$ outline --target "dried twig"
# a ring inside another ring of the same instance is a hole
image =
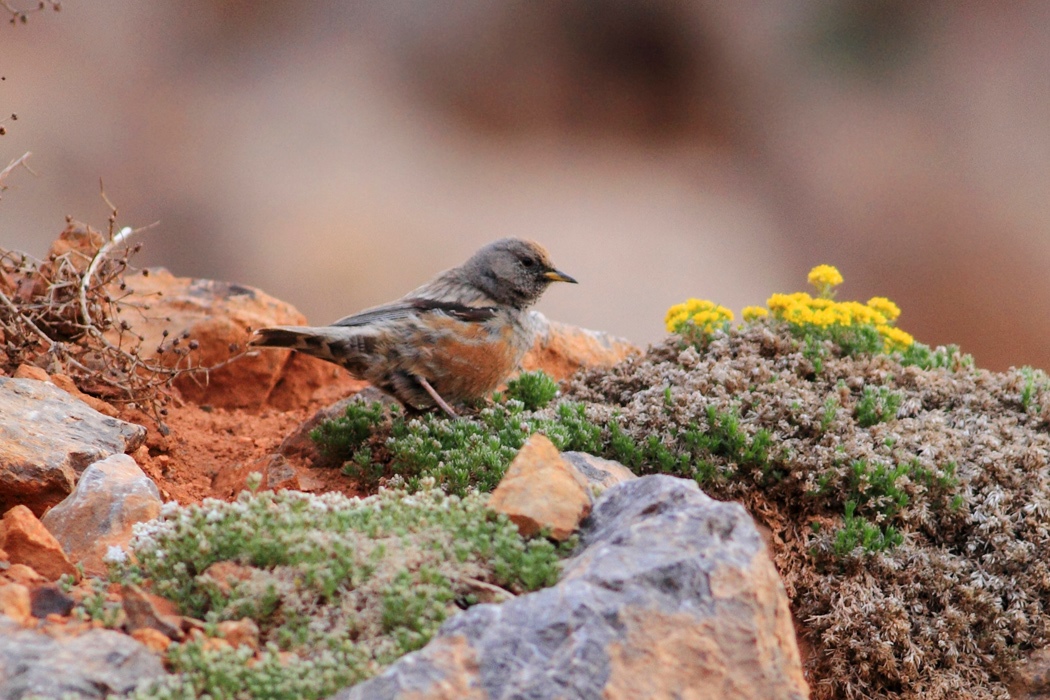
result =
[[[18,307],[0,289],[0,301],[14,314],[20,317],[21,321],[33,331],[47,346],[49,351],[56,343],[30,319],[24,316]]]
[[[111,210],[108,236],[76,227],[71,220],[67,231],[70,248],[64,253],[51,255],[46,261],[36,261],[26,255],[0,249],[0,366],[8,371],[26,362],[70,375],[84,393],[139,406],[151,414],[163,433],[166,429],[162,420],[174,395],[170,390],[178,378],[200,376],[207,383],[210,372],[246,355],[246,350],[231,347],[229,359],[206,367],[194,353],[200,346],[185,332],[171,338],[166,330],[156,351],[141,351],[144,339],[126,316],[129,312],[147,320],[149,306],[127,290],[126,274],[131,270],[129,259],[141,246],[127,246],[132,236],[150,227],[117,229],[117,210],[102,190],[102,197]]]
[[[28,165],[27,161],[31,154],[31,152],[26,152],[24,155],[11,161],[3,170],[0,170],[0,193],[8,188],[4,183],[5,178],[18,166],[22,166],[32,174],[36,174]]]
[[[452,578],[478,591],[483,592],[492,598],[492,602],[503,602],[511,599],[515,597],[513,593],[497,585],[485,582],[475,578],[466,576],[453,576]]]
[[[58,13],[62,8],[60,0],[40,0],[32,7],[24,9],[20,9],[15,7],[10,0],[0,0],[0,7],[11,14],[10,24],[15,24],[19,22],[25,24],[28,20],[28,15],[35,12],[43,11],[49,7]]]

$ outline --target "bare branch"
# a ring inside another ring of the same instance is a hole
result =
[[[202,361],[198,343],[185,332],[173,337],[164,329],[164,340],[155,348],[143,348],[144,337],[137,333],[129,315],[150,322],[149,303],[140,296],[132,296],[125,278],[131,268],[129,259],[141,246],[128,244],[132,236],[157,224],[135,229],[126,226],[100,243],[98,233],[90,228],[83,230],[70,220],[65,252],[51,254],[44,262],[0,247],[0,368],[10,370],[25,362],[70,375],[82,391],[105,399],[139,407],[151,415],[163,433],[167,407],[175,398],[171,388],[180,377],[208,381],[209,373],[246,355],[246,349],[231,346],[228,359],[206,367]],[[103,198],[111,208],[110,231],[115,229],[116,209],[103,193]]]
[[[11,15],[10,24],[16,24],[20,22],[24,24],[28,21],[28,15],[35,12],[43,11],[49,7],[57,12],[61,10],[61,4],[60,0],[38,0],[33,6],[23,9],[16,8],[10,0],[0,0],[0,8],[7,11]]]
[[[30,319],[24,315],[20,309],[0,290],[0,302],[15,314],[21,317],[21,319],[30,329],[44,341],[49,350],[54,347],[55,342]]]
[[[5,179],[17,166],[22,166],[32,174],[35,175],[37,174],[28,166],[27,161],[31,154],[31,152],[26,152],[24,155],[11,161],[7,167],[0,171],[0,192],[7,189],[7,186],[3,184]]]

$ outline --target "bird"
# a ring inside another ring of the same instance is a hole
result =
[[[363,310],[322,327],[280,326],[257,329],[249,344],[255,347],[290,348],[336,364],[418,411],[439,407],[452,418],[458,415],[451,406],[487,396],[511,376],[533,343],[535,333],[528,308],[533,305],[553,282],[578,283],[574,278],[554,267],[546,250],[537,242],[505,237],[484,246],[460,266],[446,270],[427,283],[392,302]]]

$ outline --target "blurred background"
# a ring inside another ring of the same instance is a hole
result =
[[[661,338],[666,307],[695,295],[737,310],[777,291],[802,290],[810,266],[836,264],[846,277],[839,298],[891,297],[904,309],[898,325],[928,344],[958,343],[987,368],[1050,364],[1050,4],[888,0],[762,0],[737,4],[710,0],[530,0],[526,2],[189,0],[172,3],[67,0],[59,12],[34,12],[25,24],[0,24],[0,167],[29,150],[36,177],[20,169],[8,176],[0,205],[0,246],[42,255],[69,215],[104,229],[108,212],[98,193],[100,176],[125,225],[160,224],[142,237],[140,264],[164,265],[179,275],[217,278],[256,286],[297,306],[317,325],[400,295],[499,236],[526,236],[547,245],[556,264],[581,282],[552,288],[538,307],[552,318],[649,343]]]

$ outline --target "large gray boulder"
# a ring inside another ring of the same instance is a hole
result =
[[[714,501],[699,490],[695,483],[664,476],[650,476],[612,486],[598,501],[582,529],[580,553],[568,563],[559,585],[497,605],[479,605],[449,620],[426,648],[402,658],[382,675],[335,695],[338,700],[378,700],[398,698],[528,698],[621,699],[639,698],[800,699],[808,696],[785,591],[750,516],[739,504]]]

